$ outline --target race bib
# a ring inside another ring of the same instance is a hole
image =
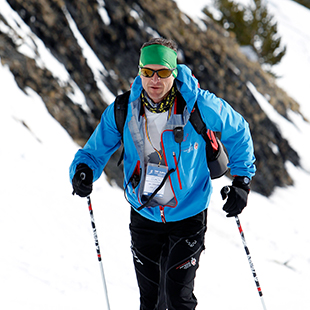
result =
[[[144,187],[144,191],[143,194],[147,196],[151,195],[158,187],[161,183],[165,176],[168,170],[169,169],[165,166],[158,166],[157,164],[153,164],[149,163],[147,166],[145,183]],[[162,198],[164,195],[165,186],[163,186],[160,190],[155,196],[156,197]]]

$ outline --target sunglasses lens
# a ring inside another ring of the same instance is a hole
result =
[[[147,68],[141,68],[140,66],[140,71],[141,75],[148,78],[153,77],[153,76],[156,72],[159,78],[166,78],[170,77],[175,68],[171,70],[169,69],[151,70],[153,69]]]
[[[160,78],[167,78],[172,74],[171,70],[167,69],[162,69],[164,70],[159,70],[157,73]]]
[[[154,75],[154,71],[150,69],[146,68],[141,68],[141,74],[145,77],[152,77]]]

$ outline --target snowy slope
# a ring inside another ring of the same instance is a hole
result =
[[[75,310],[97,307],[104,309],[103,291],[86,200],[71,195],[71,187],[68,177],[68,167],[78,147],[59,124],[49,115],[41,99],[29,88],[26,95],[19,89],[7,67],[0,66],[0,125],[1,139],[0,158],[2,173],[0,184],[2,202],[0,222],[1,249],[0,254],[0,308],[8,310],[19,309],[27,310],[58,309]],[[299,153],[304,170],[288,165],[288,169],[295,182],[295,187],[277,189],[269,199],[251,192],[248,205],[240,218],[263,292],[267,309],[296,310],[306,310],[310,303],[308,291],[310,271],[309,202],[306,195],[310,178],[309,144],[310,126],[294,113],[289,111],[293,124],[282,118],[256,90],[254,85],[248,83],[249,88],[272,120],[277,123],[282,133]],[[227,219],[223,213],[219,189],[229,181],[223,178],[214,182],[214,193],[209,212],[209,220],[205,252],[202,256],[196,282],[196,293],[199,303],[197,310],[209,309],[246,310],[262,309],[252,276],[234,219]],[[124,199],[122,190],[110,186],[103,176],[94,186],[92,200],[110,298],[111,309],[124,309],[133,310],[139,308],[138,294],[130,250],[129,219],[129,207]],[[279,82],[282,86],[291,85],[287,90],[301,105],[304,113],[310,120],[310,114],[306,95],[308,67],[310,66],[309,51],[310,40],[306,40],[307,31],[300,19],[310,20],[310,11],[287,0],[281,0],[282,6],[276,10],[279,27],[286,34],[286,29],[293,29],[306,37],[284,36],[289,52],[277,70],[283,76]],[[294,66],[295,61],[302,61],[301,69]],[[178,0],[181,10],[187,1]],[[270,5],[275,6],[279,1],[269,0]],[[286,17],[285,12],[294,12],[294,16]],[[196,14],[194,10],[187,9],[186,13]],[[295,75],[294,84],[289,80]],[[0,13],[4,6],[1,0]],[[196,1],[203,4],[208,1]]]

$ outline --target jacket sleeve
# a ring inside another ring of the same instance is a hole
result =
[[[200,94],[198,96],[198,106],[204,120],[208,129],[215,131],[221,132],[221,140],[227,150],[229,157],[229,164],[228,166],[231,170],[231,175],[247,176],[247,177],[251,178],[255,175],[256,168],[254,164],[255,160],[253,143],[250,131],[249,125],[243,117],[237,112],[224,100],[219,98],[207,91],[199,90]]]
[[[102,115],[100,122],[87,142],[83,148],[78,150],[70,167],[70,178],[71,182],[75,172],[76,166],[81,163],[87,164],[93,171],[94,177],[93,181],[96,181],[101,175],[104,168],[111,156],[119,147],[121,143],[121,135],[117,129],[115,122],[114,109],[114,102],[108,106]]]

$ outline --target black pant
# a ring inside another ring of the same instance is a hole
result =
[[[204,211],[193,217],[177,222],[159,223],[151,221],[143,217],[132,209],[130,229],[132,240],[132,250],[135,268],[140,294],[140,310],[192,310],[196,308],[197,302],[195,295],[193,293],[195,276],[198,265],[201,252],[204,250],[204,237],[206,230],[206,223],[207,211]]]

